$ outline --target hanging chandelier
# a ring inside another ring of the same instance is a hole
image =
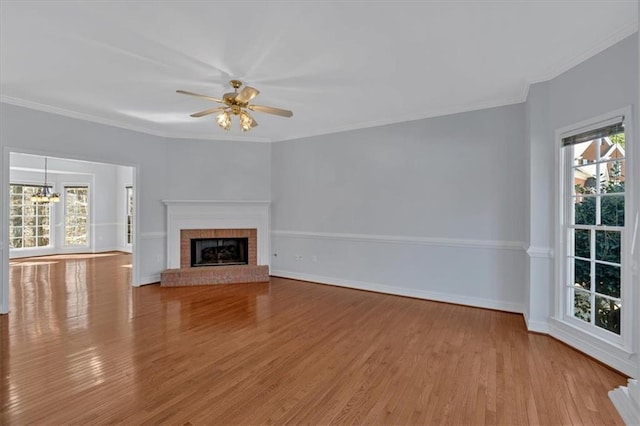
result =
[[[47,184],[47,159],[45,156],[45,174],[44,183],[41,189],[33,195],[31,197],[31,202],[36,203],[41,203],[60,202],[60,194],[51,192],[51,190]]]

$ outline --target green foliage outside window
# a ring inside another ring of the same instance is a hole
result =
[[[601,216],[601,223],[607,225],[624,226],[624,196],[614,196],[586,197],[575,204],[575,224],[596,224],[596,203],[600,202]],[[615,231],[595,230],[595,260],[621,264],[621,231]],[[595,325],[615,333],[620,334],[620,303],[605,297],[595,296]],[[595,291],[600,294],[620,299],[620,266],[613,266],[600,263],[596,263],[595,272]],[[609,172],[610,179],[601,186],[601,194],[624,193],[625,185],[619,162],[614,162]],[[575,280],[576,286],[590,289],[591,277],[591,262],[575,260],[574,265]],[[590,304],[589,293],[576,291],[574,299],[574,315],[586,321],[590,320]],[[591,244],[591,232],[578,230],[574,234],[576,256],[589,256]],[[584,186],[576,185],[575,190],[576,194],[594,194],[592,182],[588,180]]]

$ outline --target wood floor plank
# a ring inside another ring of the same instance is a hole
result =
[[[607,391],[626,383],[626,378],[550,337],[527,332],[520,315],[274,278],[268,283],[172,288],[155,286],[129,287],[131,256],[117,252],[95,255],[61,255],[11,261],[11,314],[0,317],[0,425],[47,424],[193,424],[459,424],[607,424],[623,424],[607,396]]]

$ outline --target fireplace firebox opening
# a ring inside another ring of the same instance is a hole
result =
[[[215,266],[236,265],[248,265],[248,238],[199,238],[197,239],[191,239],[191,267]]]

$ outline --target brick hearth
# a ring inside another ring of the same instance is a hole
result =
[[[166,287],[185,286],[248,283],[269,281],[269,267],[266,265],[243,265],[241,266],[227,266],[203,267],[180,269],[169,269],[161,273],[161,286]]]
[[[161,273],[161,285],[166,287],[177,286],[209,285],[239,283],[260,282],[269,281],[269,267],[265,265],[257,265],[257,229],[188,229],[180,231],[180,269],[168,269]],[[191,267],[191,239],[199,239],[202,238],[248,238],[248,265]]]

